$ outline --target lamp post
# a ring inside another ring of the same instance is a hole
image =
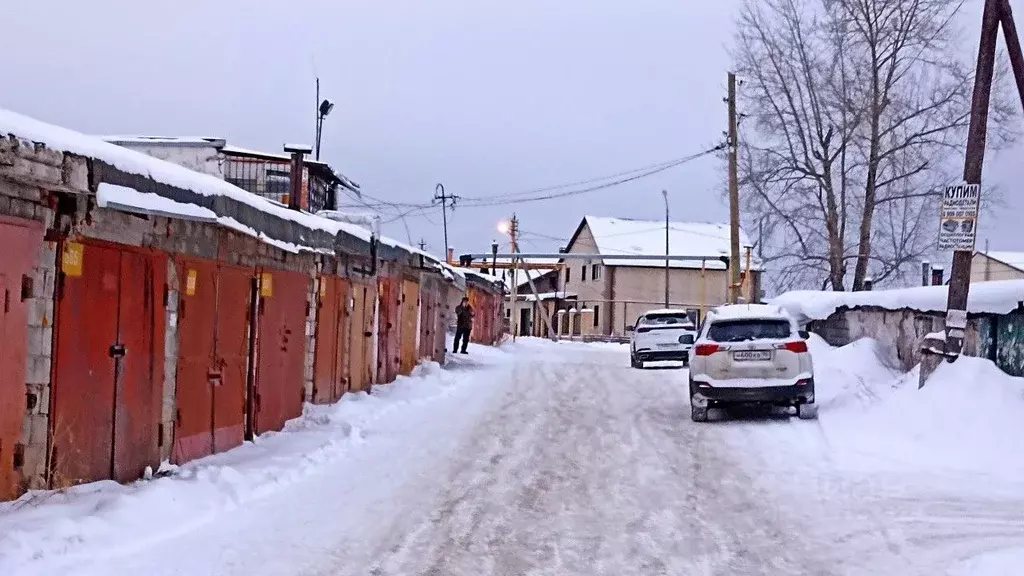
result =
[[[664,288],[664,304],[666,309],[670,307],[670,262],[668,258],[670,254],[670,247],[669,207],[667,190],[663,190],[662,193],[665,206],[665,252],[666,258],[665,265]]]
[[[320,100],[319,79],[317,77],[316,82],[317,116],[316,114],[315,143],[315,160],[319,161],[320,156],[323,120],[333,109],[335,104],[328,99]]]

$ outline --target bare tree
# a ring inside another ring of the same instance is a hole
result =
[[[951,169],[965,138],[973,83],[971,75],[954,21],[963,0],[747,0],[739,16],[735,59],[743,80],[744,110],[749,120],[743,130],[741,176],[746,216],[763,221],[770,235],[765,249],[777,289],[802,286],[862,289],[867,278],[879,282],[900,279],[931,247],[941,187],[951,181]],[[993,98],[993,125],[1004,125],[1013,112],[1004,98]],[[992,141],[995,146],[1008,142],[1014,135],[1003,130]]]

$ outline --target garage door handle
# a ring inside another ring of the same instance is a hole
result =
[[[120,358],[126,356],[126,349],[124,345],[120,344],[115,344],[110,346],[109,355],[113,358]]]

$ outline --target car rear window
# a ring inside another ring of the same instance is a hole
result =
[[[684,313],[677,315],[660,315],[646,316],[640,319],[640,324],[644,326],[658,326],[681,325],[692,327],[693,325],[689,317]]]
[[[784,339],[791,336],[791,327],[789,322],[785,320],[759,319],[743,319],[741,320],[725,320],[713,322],[708,330],[708,338],[713,341],[720,342],[738,342],[759,339]]]

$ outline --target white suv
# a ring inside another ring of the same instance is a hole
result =
[[[776,306],[751,304],[722,306],[709,312],[702,325],[690,356],[690,378],[691,416],[694,421],[707,421],[708,408],[730,404],[757,404],[795,407],[800,418],[811,419],[816,417],[812,360],[806,341],[807,334],[800,331],[792,317]]]
[[[643,368],[646,361],[675,361],[684,363],[688,362],[688,355],[696,336],[696,327],[685,311],[666,309],[648,311],[639,317],[635,325],[626,329],[632,332],[630,344],[631,366],[635,368]]]

